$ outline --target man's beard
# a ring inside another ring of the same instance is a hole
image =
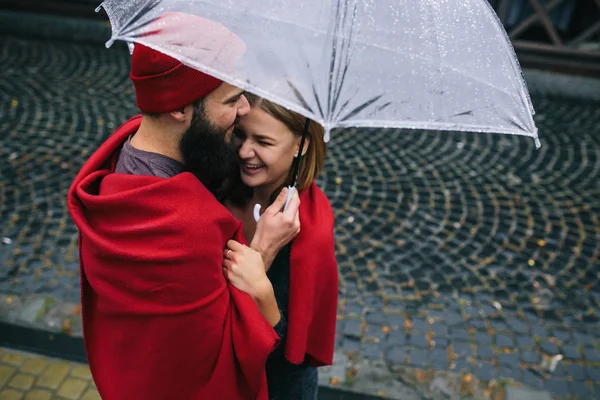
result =
[[[199,103],[194,109],[194,114],[190,127],[182,136],[180,146],[186,170],[192,173],[213,193],[222,185],[223,181],[232,175],[238,167],[237,155],[233,145],[225,142],[227,130],[214,126],[208,119],[204,111],[203,104]]]

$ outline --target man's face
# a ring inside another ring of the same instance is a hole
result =
[[[194,107],[192,120],[189,127],[183,135],[180,144],[180,148],[186,169],[196,175],[201,182],[211,190],[215,189],[238,168],[237,155],[231,143],[231,138],[234,126],[239,118],[249,113],[250,107],[241,90],[228,84],[223,83]]]
[[[222,181],[226,179],[237,167],[237,157],[234,149],[230,143],[226,142],[228,128],[217,127],[207,117],[203,101],[194,107],[192,120],[190,126],[183,135],[180,142],[180,148],[186,169],[193,174],[206,186],[211,190],[220,186]]]
[[[204,98],[204,108],[205,114],[209,121],[217,128],[225,131],[225,141],[230,142],[234,126],[241,117],[247,115],[250,111],[250,106],[245,96],[243,95],[244,91],[226,83],[222,83],[220,86]]]

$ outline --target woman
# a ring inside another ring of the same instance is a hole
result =
[[[306,121],[305,117],[263,99],[250,96],[251,112],[240,120],[234,138],[240,164],[240,172],[225,198],[224,203],[234,216],[242,221],[246,240],[251,241],[256,228],[253,212],[255,204],[260,204],[263,211],[275,199],[282,189],[292,182],[292,165],[295,157],[302,157],[297,184],[300,195],[299,215],[301,230],[294,240],[280,251],[268,270],[259,271],[256,263],[246,263],[236,269],[236,245],[228,247],[224,264],[225,275],[234,286],[249,293],[268,278],[273,287],[281,318],[274,328],[283,340],[267,361],[267,377],[270,399],[313,399],[317,398],[318,376],[316,367],[332,364],[335,333],[338,291],[338,274],[334,251],[333,213],[327,198],[314,182],[323,165],[326,149],[323,139],[323,128],[313,121],[309,122],[308,133],[302,153],[300,144]]]

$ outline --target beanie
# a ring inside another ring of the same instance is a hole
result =
[[[177,110],[206,96],[218,87],[223,81],[185,65],[176,59],[144,45],[137,43],[134,48],[132,56],[130,77],[135,87],[137,104],[142,112],[151,113],[163,113]]]

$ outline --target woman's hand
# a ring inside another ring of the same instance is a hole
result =
[[[267,276],[261,254],[254,250],[233,240],[229,240],[224,252],[223,271],[226,278],[233,286],[251,296],[264,318],[274,327],[280,321],[281,317],[274,293],[273,287]]]
[[[255,301],[260,298],[264,297],[265,293],[272,292],[272,286],[266,274],[265,268],[262,257],[260,253],[234,240],[229,240],[224,253],[223,269],[225,276],[232,285],[251,296]]]

